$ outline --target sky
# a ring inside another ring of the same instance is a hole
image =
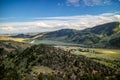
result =
[[[94,26],[106,23],[111,22],[117,21],[120,22],[120,0],[0,0],[0,34],[13,33],[22,33],[37,32],[41,32],[58,30],[60,29],[67,28],[81,30],[87,28],[94,27]]]

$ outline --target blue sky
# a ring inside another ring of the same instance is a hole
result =
[[[104,23],[104,22],[119,21],[120,21],[120,0],[0,0],[0,33],[11,33],[18,32],[19,34],[20,30],[22,32],[35,32],[37,29],[37,32],[42,32],[50,30],[50,31],[59,29],[64,28],[82,29]],[[76,22],[78,22],[74,24],[70,24],[73,23]],[[90,23],[91,23],[89,26],[87,25]],[[88,21],[91,20],[92,22]],[[95,21],[98,20],[97,22]],[[16,24],[18,23],[19,25]],[[57,25],[58,24],[60,25]],[[77,26],[74,26],[75,25]]]
[[[0,8],[1,14],[0,12],[0,17],[22,17],[20,18],[25,17],[25,18],[36,17],[46,17],[53,16],[51,17],[56,16],[64,16],[79,15],[90,14],[94,15],[96,14],[107,13],[114,12],[120,10],[120,4],[119,0],[98,0],[100,2],[96,2],[98,1],[96,0],[93,0],[93,3],[92,0],[1,0],[0,1]]]

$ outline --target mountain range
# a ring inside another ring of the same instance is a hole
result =
[[[37,39],[42,40],[52,40],[59,41],[68,42],[72,42],[74,43],[87,45],[89,47],[117,47],[115,48],[120,47],[120,23],[118,22],[110,22],[112,23],[108,23],[92,27],[93,28],[89,28],[82,30],[66,29],[56,30],[58,31],[49,32],[43,35],[44,36],[37,37]]]

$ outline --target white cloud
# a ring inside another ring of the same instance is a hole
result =
[[[88,6],[97,5],[98,5],[102,4],[102,0],[83,0],[84,4]]]
[[[104,5],[112,3],[111,2],[111,0],[67,0],[67,4],[68,6],[73,5],[74,6],[78,6],[82,3],[87,6],[102,5],[106,4]]]
[[[35,17],[34,19],[35,19],[34,21],[24,22],[12,22],[4,23],[0,23],[0,33],[14,33],[29,32],[37,32],[52,31],[64,28],[70,28],[80,30],[87,28],[93,27],[97,25],[106,23],[110,22],[119,21],[120,23],[120,16],[119,14],[107,13],[103,13],[105,14],[95,15],[85,15],[71,16],[51,17],[37,18],[37,21]]]
[[[67,4],[68,6],[72,5],[75,6],[79,6],[79,1],[81,0],[67,0]]]

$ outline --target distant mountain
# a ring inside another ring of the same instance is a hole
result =
[[[12,37],[17,38],[31,38],[33,36],[26,34],[18,34],[14,36],[10,36]]]
[[[112,23],[108,23],[96,26],[92,28],[88,28],[83,30],[65,29],[62,29],[57,31],[49,32],[43,35],[44,36],[37,37],[37,39],[44,40],[53,40],[67,42],[73,42],[75,43],[87,45],[87,47],[109,47],[107,46],[112,47],[120,47],[120,23],[118,22],[110,22]]]

